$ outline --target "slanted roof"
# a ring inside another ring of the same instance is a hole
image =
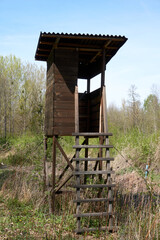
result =
[[[87,78],[85,79],[91,78],[95,76],[101,72],[102,64],[101,65],[102,59],[102,53],[105,48],[105,60],[107,65],[110,60],[122,46],[127,40],[127,38],[123,36],[102,35],[82,34],[53,33],[40,32],[40,35],[35,57],[36,60],[47,61],[50,53],[53,48],[60,49],[77,49],[79,52],[79,69],[78,78]]]

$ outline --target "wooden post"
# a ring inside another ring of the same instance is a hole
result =
[[[43,187],[44,193],[47,189],[47,181],[48,183],[47,178],[48,180],[47,171],[47,138],[48,137],[44,136],[44,157],[43,166],[44,170],[43,168],[44,178],[44,189]]]
[[[104,85],[103,90],[103,105],[104,121],[104,132],[108,133],[108,127],[107,114],[106,97],[106,89]],[[109,214],[112,213],[112,201],[109,200],[108,205],[109,221],[109,228],[113,229],[112,228],[113,226],[113,216]],[[111,174],[109,173],[107,175],[107,184],[112,184],[112,181]],[[112,189],[110,186],[108,189],[108,199],[112,199]],[[109,172],[111,170],[110,164],[110,161],[107,161],[106,164],[107,164],[106,167]],[[106,157],[110,157],[109,149],[106,149]],[[109,139],[107,135],[106,140],[106,145],[109,145]]]
[[[106,109],[106,90],[104,86],[105,84],[105,48],[103,49],[102,60],[102,66],[101,83],[101,87],[103,102],[103,120],[104,132],[108,132],[107,112]],[[109,214],[109,227],[113,228],[113,216]],[[108,213],[112,213],[112,201],[109,201],[108,204]],[[108,198],[111,199],[112,197],[112,189],[110,186],[108,189]],[[107,184],[111,184],[112,180],[111,178],[111,174],[107,174]],[[110,165],[110,161],[107,161],[107,165],[106,167],[109,172],[111,169]],[[106,149],[106,157],[110,157],[109,150],[110,149]],[[109,145],[109,140],[107,136],[106,139],[106,145]]]
[[[101,95],[100,110],[100,121],[99,132],[103,132],[104,130],[104,119],[103,115],[104,117],[103,106],[103,87],[105,83],[105,48],[103,48],[102,57],[102,64],[101,79]],[[102,170],[103,166],[102,165],[102,161],[99,161],[99,170]],[[99,157],[102,157],[103,155],[103,151],[101,148],[99,151]],[[103,143],[103,137],[100,137],[100,145],[104,144]],[[102,175],[99,175],[99,179],[102,180]]]
[[[52,209],[52,213],[54,213],[55,209],[55,191],[56,175],[56,149],[55,136],[53,136],[53,154],[52,158],[53,156],[52,167],[52,203],[51,207]]]
[[[43,161],[44,165],[44,192],[47,191],[48,191],[48,193],[50,192],[49,183],[48,173],[47,158],[47,146],[48,148],[47,143],[47,141],[48,139],[46,135],[44,138],[44,163]],[[49,213],[51,214],[52,212],[52,197],[49,193],[48,196]]]
[[[75,86],[75,132],[79,132],[79,99],[78,90],[78,86]]]
[[[103,130],[103,100],[101,96],[100,109],[100,115],[99,128],[99,132],[101,132],[102,134]],[[99,157],[101,158],[103,155],[103,150],[101,147],[99,150]],[[103,136],[99,137],[99,144],[102,145],[103,143],[103,137],[101,137]],[[102,170],[103,166],[102,168],[102,161],[99,161],[99,170]],[[102,180],[102,176],[101,173],[99,176],[99,180]]]
[[[100,113],[99,128],[99,132],[103,133],[102,132],[104,131],[103,124],[103,99],[101,95],[100,109]],[[101,147],[99,150],[99,157],[102,158],[103,156],[103,150]],[[101,159],[99,162],[99,170],[102,170],[103,169],[103,165]],[[103,145],[103,136],[100,136],[99,139],[99,144],[102,145]],[[99,175],[99,179],[101,182],[102,178],[102,174]],[[101,190],[103,189],[100,189],[98,195],[99,198],[101,195]]]
[[[88,169],[88,161],[85,161],[84,164],[84,171],[87,171]],[[88,148],[86,148],[85,151],[85,158],[88,158]],[[87,180],[87,175],[84,175],[84,184],[86,184]],[[87,136],[85,139],[85,143],[87,146],[89,141],[87,140],[89,140]]]
[[[102,91],[104,84],[105,86],[105,67],[106,69],[105,57],[106,51],[105,53],[105,48],[103,48],[102,57],[102,66],[101,79],[101,89]]]
[[[75,86],[75,132],[78,133],[79,131],[79,99],[78,90],[78,86]],[[77,217],[77,230],[80,230],[81,226],[80,217]],[[80,188],[76,188],[77,201],[78,200],[80,199]],[[76,213],[77,214],[81,213],[80,212],[80,202],[77,202]],[[76,181],[78,187],[80,184],[80,175],[76,175]],[[79,167],[79,161],[76,161],[76,171],[78,172],[80,170]],[[76,145],[79,145],[79,136],[76,136],[75,139]],[[76,149],[76,158],[79,158],[79,149]]]
[[[88,98],[87,109],[87,132],[89,132],[90,128],[90,101]],[[91,93],[90,92],[90,79],[87,79],[87,94]],[[84,171],[87,171],[88,169],[88,161],[85,161],[84,164]],[[85,151],[85,158],[88,158],[88,148],[86,148]],[[88,175],[84,175],[84,184],[86,184],[87,176]],[[87,136],[86,139],[85,137],[86,143],[84,144],[88,145],[89,140]]]
[[[106,97],[106,88],[107,87],[103,86],[103,94],[102,92],[103,96],[102,94],[103,98],[103,112],[104,126],[104,132],[107,133],[108,131],[108,125],[107,112]]]
[[[90,79],[87,79],[87,93],[90,93]]]

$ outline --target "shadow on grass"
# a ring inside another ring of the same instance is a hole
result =
[[[14,170],[0,169],[0,191],[2,187],[7,178],[10,176],[14,173]]]

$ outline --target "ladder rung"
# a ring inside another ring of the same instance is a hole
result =
[[[83,188],[81,189],[88,188],[102,188],[111,187],[115,187],[115,184],[91,184],[89,185],[76,185],[73,187],[78,188]]]
[[[87,217],[94,216],[92,217],[101,216],[106,216],[111,215],[109,216],[114,215],[113,213],[103,212],[95,212],[93,213],[83,213],[75,214],[72,216],[77,217]]]
[[[93,231],[115,231],[113,232],[117,231],[118,228],[116,227],[109,227],[103,226],[105,227],[90,228],[76,229],[75,232],[77,233],[81,233]]]
[[[91,135],[91,137],[96,136],[94,137],[105,136],[111,136],[114,134],[110,133],[97,133],[99,132],[91,133],[82,132],[80,133],[72,133],[72,136],[86,136],[90,137]]]
[[[113,148],[113,145],[74,145],[73,148],[75,149],[88,148]]]
[[[109,202],[113,201],[113,198],[107,198],[109,199],[105,198],[95,198],[91,199],[77,199],[72,201],[76,203],[78,202],[82,203],[95,202],[102,202],[105,201],[103,202],[111,201]]]
[[[114,158],[73,158],[73,161],[114,161]]]
[[[80,115],[79,118],[83,118],[87,119],[89,117],[85,115]]]
[[[99,174],[112,174],[116,173],[113,171],[105,170],[106,171],[101,170],[97,171],[75,171],[71,173],[74,175],[83,175],[96,174],[94,175]]]

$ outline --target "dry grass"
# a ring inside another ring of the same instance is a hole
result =
[[[136,240],[134,239],[141,240],[145,239],[148,240],[154,240],[152,239],[158,240],[160,237],[160,221],[159,223],[160,215],[160,196],[156,195],[153,196],[148,194],[143,193],[143,194],[139,193],[135,194],[129,193],[131,194],[120,195],[122,194],[117,194],[115,203],[116,205],[115,207],[117,212],[117,216],[115,220],[119,226],[119,238],[117,239]]]
[[[117,232],[112,234],[102,233],[87,233],[81,236],[74,235],[73,231],[76,227],[76,222],[72,215],[75,211],[75,205],[73,205],[73,199],[74,197],[71,193],[57,196],[56,205],[56,215],[54,219],[48,213],[48,207],[47,196],[43,194],[42,178],[41,174],[37,172],[33,166],[31,167],[19,168],[14,168],[14,170],[4,182],[1,191],[1,195],[6,201],[10,199],[16,199],[20,202],[31,203],[33,207],[30,214],[25,221],[33,221],[32,226],[29,225],[30,236],[35,236],[35,238],[27,238],[30,239],[36,239],[36,235],[40,239],[46,235],[50,239],[69,239],[67,240],[76,239],[88,239],[129,240],[159,240],[160,236],[160,225],[159,221],[160,215],[160,210],[159,206],[160,200],[159,196],[155,196],[152,194],[142,193],[144,194],[134,194],[131,192],[127,194],[115,192],[115,207],[116,215],[114,219],[114,224],[119,227]],[[93,206],[86,205],[83,210],[95,210],[100,211],[101,206],[97,205]],[[24,226],[20,225],[19,230],[14,230],[15,237],[18,234],[23,233]],[[93,221],[89,218],[87,224],[91,224],[98,225],[100,219]],[[37,215],[39,210],[41,210],[45,207],[45,214],[42,216]],[[43,224],[43,229],[39,232],[37,232],[39,227],[41,221]],[[92,193],[86,192],[87,196]],[[10,233],[12,233],[12,229],[9,229]],[[8,214],[8,210],[6,209],[6,214]],[[106,219],[104,219],[105,223]]]
[[[20,201],[24,201],[26,202],[30,201],[33,205],[38,206],[42,200],[44,195],[42,189],[43,184],[42,182],[43,180],[42,175],[35,171],[34,166],[29,166],[31,167],[18,167],[10,168],[10,172],[9,176],[4,182],[1,189],[1,194],[7,198],[15,198]]]
[[[70,240],[79,239],[93,239],[122,240],[160,240],[160,225],[159,221],[160,217],[160,192],[157,190],[157,196],[154,195],[155,183],[155,179],[151,178],[151,172],[146,182],[133,168],[129,165],[133,164],[133,161],[127,162],[122,158],[118,157],[115,161],[117,167],[115,170],[120,170],[115,179],[119,185],[118,190],[115,194],[115,204],[114,208],[116,213],[114,220],[115,226],[118,226],[118,231],[112,234],[99,232],[95,233],[86,233],[79,237],[72,232],[76,227],[76,222],[72,215],[75,213],[75,203],[73,206],[73,194],[68,194],[58,195],[56,199],[56,216],[49,215],[48,200],[48,193],[43,193],[43,181],[42,166],[37,167],[37,163],[32,166],[21,166],[11,167],[2,171],[7,173],[4,178],[0,194],[5,201],[4,219],[2,222],[2,230],[1,234],[9,239],[25,239],[23,234],[28,231],[28,239],[66,239]],[[153,157],[155,160],[150,168],[157,177],[159,173],[160,149],[160,145],[157,145],[157,148]],[[19,210],[12,211],[12,205],[11,203],[7,208],[7,201],[13,201],[14,206],[14,200],[19,201],[18,205],[21,203],[28,217],[23,216],[23,209],[20,213]],[[101,211],[102,206],[98,204],[83,204],[83,211]],[[92,227],[89,225],[97,226],[101,222],[106,223],[107,219],[95,219],[93,220],[88,218],[87,220],[82,222],[82,224],[86,224],[87,227]],[[89,189],[85,192],[87,199],[91,195],[96,197],[96,193],[95,193]],[[65,164],[65,161],[62,162],[60,157],[58,174]],[[25,223],[26,227],[18,222],[18,215],[20,215]],[[29,204],[30,209],[26,211],[24,203]],[[104,191],[101,196],[106,196],[108,192]],[[136,155],[134,150],[132,150],[132,158]],[[10,218],[8,213],[11,211],[13,216]],[[13,230],[12,222],[14,222],[16,227]],[[73,185],[73,181],[67,184],[69,185]],[[9,228],[8,232],[5,232],[5,228]],[[15,238],[11,238],[12,234]],[[22,238],[17,238],[18,235]],[[156,177],[156,184],[158,181]]]

